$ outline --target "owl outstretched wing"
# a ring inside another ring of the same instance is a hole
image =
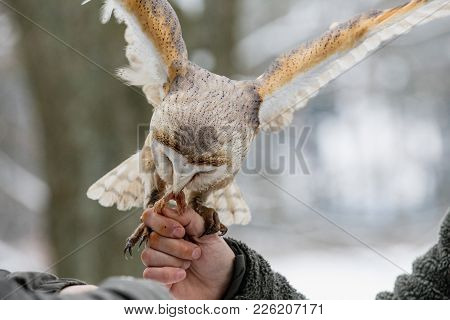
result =
[[[111,15],[115,16],[118,22],[126,24],[125,38],[128,44],[126,48],[126,55],[130,66],[119,70],[119,76],[132,85],[141,86],[149,102],[154,106],[158,106],[167,93],[173,80],[179,75],[184,75],[188,55],[178,18],[170,4],[165,0],[105,0],[102,12],[102,23],[109,22]],[[92,1],[88,0],[82,4]]]
[[[140,153],[137,153],[126,160],[114,169],[101,178],[88,189],[87,194],[88,197],[93,200],[97,200],[102,206],[109,207],[116,205],[118,210],[124,211],[136,207],[143,207],[145,197],[144,186],[144,177],[140,168]],[[150,180],[151,179],[145,179],[145,181]]]
[[[249,223],[251,218],[250,210],[249,209],[236,182],[233,182],[225,188],[220,190],[214,191],[207,199],[205,205],[209,207],[214,208],[218,212],[220,220],[224,225],[228,226],[235,224],[245,225]]]
[[[333,27],[319,38],[303,45],[276,60],[267,71],[257,80],[262,101],[259,113],[260,127],[266,130],[278,130],[288,125],[292,120],[294,111],[305,106],[309,100],[315,96],[321,88],[362,60],[371,52],[377,49],[388,41],[408,32],[415,26],[428,22],[437,18],[450,15],[450,0],[413,0],[404,5],[383,11],[374,11],[360,15],[346,22]]]

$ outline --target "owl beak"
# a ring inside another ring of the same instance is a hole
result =
[[[172,191],[175,195],[178,195],[183,189],[191,180],[193,176],[194,175],[188,175],[174,174],[173,180]]]

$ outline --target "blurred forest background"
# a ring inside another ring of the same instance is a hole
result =
[[[238,179],[253,214],[253,220],[248,227],[231,227],[230,235],[246,242],[261,253],[300,290],[311,298],[373,298],[376,292],[391,289],[396,275],[409,270],[412,260],[436,241],[439,222],[449,205],[450,177],[448,162],[450,152],[450,20],[446,19],[429,24],[396,41],[337,80],[295,117],[296,131],[288,130],[272,136],[262,135],[255,144],[246,166],[250,168],[262,162],[265,178],[257,174],[241,174]],[[95,180],[136,151],[140,140],[139,125],[148,123],[152,112],[139,90],[127,87],[113,76],[116,68],[125,65],[123,27],[112,22],[103,27],[99,22],[100,0],[81,7],[79,1],[0,0],[0,268],[15,270],[37,270],[54,272],[63,277],[74,277],[96,283],[111,275],[140,275],[143,269],[139,257],[125,262],[121,251],[126,237],[135,226],[140,212],[122,213],[102,207],[86,198],[85,191]],[[391,7],[402,2],[391,0],[314,0],[170,0],[180,18],[191,59],[200,65],[235,79],[253,78],[259,75],[276,56],[321,33],[333,22],[343,21],[367,9]],[[273,176],[265,169],[289,158],[303,127],[313,128],[303,151],[310,173],[302,171],[299,161],[290,162],[291,168]]]

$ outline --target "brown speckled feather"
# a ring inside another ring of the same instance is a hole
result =
[[[358,16],[329,30],[317,39],[300,46],[289,53],[278,58],[259,79],[260,83],[258,92],[263,100],[260,115],[262,129],[279,129],[290,123],[293,111],[305,105],[309,99],[316,95],[320,88],[363,59],[370,52],[381,46],[385,42],[409,31],[415,26],[423,23],[449,12],[449,1],[439,0],[414,0],[401,6],[382,11],[372,11]]]
[[[172,7],[168,4],[166,0],[149,0],[145,1],[139,0],[123,0],[124,6],[132,15],[136,17],[144,32],[153,43],[165,63],[169,69],[169,82],[171,83],[177,75],[185,75],[184,66],[188,56],[187,50],[182,35],[182,31],[177,17]]]
[[[415,0],[404,5],[384,11],[372,11],[354,18],[333,28],[317,39],[301,46],[287,54],[282,56],[275,61],[263,76],[261,85],[258,91],[262,98],[266,97],[271,94],[281,86],[292,80],[297,74],[306,72],[330,57],[338,53],[352,48],[373,29],[388,20],[396,16],[404,14],[428,2],[427,0]]]

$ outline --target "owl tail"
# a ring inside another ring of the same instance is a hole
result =
[[[144,185],[140,170],[139,153],[137,153],[126,160],[114,169],[101,178],[90,187],[87,192],[88,198],[98,201],[103,207],[110,207],[116,205],[118,210],[125,211],[135,207],[142,207],[144,200]]]

